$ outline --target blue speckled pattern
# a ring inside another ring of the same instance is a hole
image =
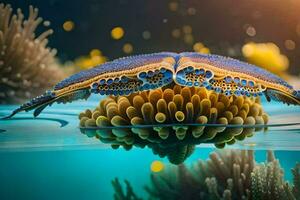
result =
[[[162,53],[157,53],[140,55],[127,57],[122,58],[111,61],[88,70],[83,71],[73,75],[57,84],[53,89],[58,90],[75,83],[81,82],[83,81],[97,76],[108,72],[114,72],[133,69],[139,66],[162,61],[164,58],[169,57],[176,57],[177,54],[169,52],[160,52]]]
[[[247,74],[261,79],[263,80],[270,81],[275,83],[280,84],[291,89],[292,87],[285,81],[279,77],[263,69],[247,63],[232,58],[209,54],[203,54],[191,52],[185,52],[180,54],[181,57],[187,57],[192,59],[193,60],[198,61],[196,60],[201,60],[216,67],[219,67],[226,70],[231,71]]]

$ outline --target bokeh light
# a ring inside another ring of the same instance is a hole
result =
[[[189,45],[193,44],[194,40],[194,38],[192,34],[185,34],[184,37],[184,42],[187,44],[191,44]]]
[[[176,29],[172,30],[172,33],[171,33],[174,38],[179,38],[181,36],[181,32],[180,29]]]
[[[111,37],[116,40],[117,40],[121,39],[124,35],[124,33],[125,33],[123,28],[121,27],[116,27],[112,29],[111,32]]]
[[[251,63],[266,69],[278,75],[284,75],[284,74],[287,69],[289,65],[289,63],[288,58],[284,55],[280,53],[280,49],[279,48],[276,44],[272,43],[259,43],[249,42],[242,47],[242,52],[247,61]]]
[[[295,42],[292,40],[286,40],[284,43],[284,44],[286,48],[286,49],[290,50],[294,50],[296,46]]]
[[[187,11],[188,15],[195,15],[196,13],[196,9],[192,7],[190,7],[190,9],[189,7]]]
[[[164,168],[164,164],[160,161],[156,161],[158,160],[154,161],[151,163],[151,167],[150,168],[152,172],[159,172],[163,170]]]
[[[142,34],[143,38],[146,40],[150,39],[151,37],[151,32],[149,31],[144,31]]]
[[[248,26],[246,30],[247,35],[248,35],[252,37],[256,35],[256,29],[252,26]]]
[[[199,53],[208,54],[210,53],[210,49],[204,46],[204,44],[200,42],[198,42],[193,45],[193,49],[194,51]]]
[[[178,3],[176,2],[170,2],[169,5],[169,9],[174,12],[178,10]]]
[[[68,32],[72,31],[73,30],[75,26],[74,22],[69,20],[69,21],[64,22],[63,25],[63,29]]]
[[[192,32],[192,27],[189,25],[184,25],[182,29],[185,34],[191,34]]]
[[[46,28],[47,27],[51,25],[51,22],[46,20],[46,21],[43,22],[43,24]]]
[[[127,54],[129,54],[133,52],[133,48],[132,44],[128,43],[124,44],[123,48],[123,52]]]

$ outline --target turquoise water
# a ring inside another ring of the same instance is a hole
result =
[[[65,105],[54,105],[48,109],[36,119],[32,118],[31,113],[22,113],[11,120],[0,120],[0,199],[113,199],[113,189],[110,181],[117,176],[123,184],[124,179],[129,180],[137,193],[141,196],[146,194],[143,189],[144,185],[149,184],[150,166],[153,161],[159,160],[168,166],[168,160],[153,154],[151,149],[134,148],[129,151],[122,149],[114,150],[108,145],[103,144],[94,138],[90,138],[79,131],[77,114],[82,110],[95,107],[99,100],[95,97],[88,101],[81,101]],[[292,177],[290,170],[300,158],[300,136],[299,125],[283,125],[285,126],[270,127],[267,133],[259,132],[253,137],[229,147],[236,149],[254,149],[257,163],[266,159],[266,150],[270,149],[274,150],[276,155],[285,171],[285,179],[291,181]],[[299,115],[300,111],[299,107],[288,106],[271,102],[264,105],[266,111],[271,117],[270,124],[300,123]],[[202,144],[197,146],[195,152],[185,161],[188,165],[199,159],[207,159],[210,152],[216,150],[212,144]],[[16,106],[0,106],[0,117],[7,114]]]

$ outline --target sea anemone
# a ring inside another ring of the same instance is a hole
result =
[[[214,143],[218,148],[222,148],[227,144],[234,144],[236,140],[242,140],[246,137],[251,137],[255,130],[261,130],[261,127],[250,127],[244,128],[240,125],[265,125],[268,121],[268,116],[264,113],[258,98],[250,98],[233,96],[229,97],[203,88],[183,87],[176,85],[171,89],[165,88],[138,93],[125,97],[126,96],[114,97],[110,96],[102,100],[94,110],[87,110],[79,114],[80,124],[82,132],[90,136],[95,136],[105,143],[112,144],[112,148],[117,148],[121,145],[126,149],[130,149],[133,145],[141,147],[147,146],[153,149],[154,153],[162,157],[167,156],[171,163],[178,164],[182,163],[193,151],[195,144],[206,143]],[[226,127],[226,125],[235,125],[235,127]]]
[[[35,35],[35,31],[39,24],[43,21],[42,18],[38,17],[38,9],[30,6],[28,19],[24,20],[24,16],[19,8],[16,15],[12,15],[12,8],[8,5],[0,4],[0,103],[22,103],[24,99],[32,98],[42,93],[46,89],[51,88],[53,85],[64,77],[62,70],[59,68],[55,59],[56,50],[46,46],[48,42],[47,37],[53,32],[51,29],[44,32],[37,36]]]
[[[281,200],[290,199],[299,199],[300,164],[297,164],[292,170],[294,178],[294,183],[292,188],[283,178],[283,171],[278,160],[276,160],[272,151],[268,151],[267,161],[259,164],[255,162],[253,151],[248,150],[223,150],[211,153],[209,159],[205,161],[201,160],[195,163],[190,167],[183,165],[166,167],[163,171],[151,174],[151,186],[146,186],[145,189],[149,195],[149,199],[206,199],[210,200],[215,199],[254,199],[252,200],[267,199]],[[117,178],[112,181],[115,192],[114,196],[120,196],[119,193],[123,190],[121,185]],[[137,197],[128,181],[126,181],[127,188],[129,188],[126,199],[130,199],[130,197]],[[120,200],[125,200],[125,198],[117,198]]]

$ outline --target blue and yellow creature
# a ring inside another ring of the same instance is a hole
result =
[[[141,91],[155,89],[172,84],[191,87],[204,87],[209,90],[213,90],[218,93],[222,93],[226,95],[247,96],[249,97],[265,95],[268,101],[272,99],[289,104],[300,105],[300,91],[297,91],[286,82],[277,76],[269,72],[255,66],[237,60],[216,55],[210,55],[195,53],[180,53],[163,52],[159,53],[147,54],[121,58],[78,73],[73,75],[54,86],[53,90],[48,91],[41,95],[24,104],[12,112],[12,114],[5,118],[9,118],[19,112],[34,110],[34,116],[38,116],[44,108],[55,102],[70,102],[78,99],[87,98],[93,93],[103,95],[127,95]]]

